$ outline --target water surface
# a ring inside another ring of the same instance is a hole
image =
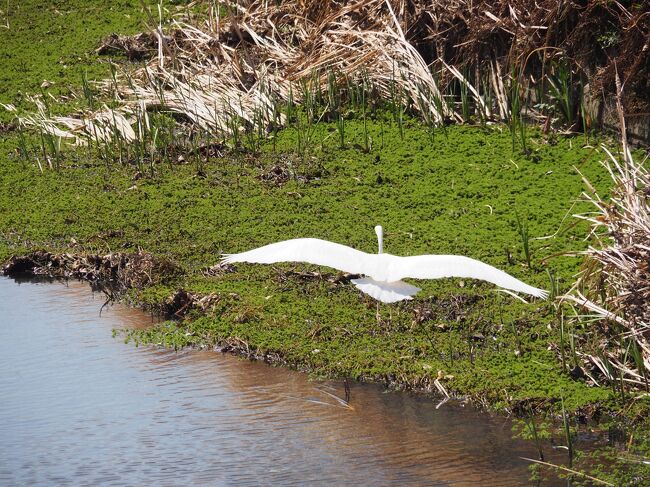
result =
[[[366,485],[528,485],[528,464],[517,457],[536,455],[531,444],[511,440],[509,421],[448,403],[436,410],[436,400],[399,393],[388,393],[373,385],[351,384],[351,409],[343,407],[333,396],[345,396],[341,382],[311,382],[306,375],[209,351],[173,351],[135,347],[111,336],[113,327],[149,326],[153,319],[145,313],[115,305],[100,311],[104,298],[91,293],[87,283],[22,283],[0,277],[0,485]]]

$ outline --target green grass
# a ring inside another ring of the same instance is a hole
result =
[[[107,5],[100,2],[90,2],[79,0],[51,0],[47,2],[32,0],[1,2],[0,23],[5,24],[0,31],[0,103],[11,103],[20,108],[29,108],[25,97],[41,93],[41,85],[45,80],[54,84],[47,90],[55,96],[70,94],[70,88],[81,94],[82,79],[85,74],[88,80],[98,80],[110,77],[109,59],[97,56],[95,52],[103,38],[113,33],[128,34],[143,30],[146,19],[139,0],[120,0]],[[11,119],[10,115],[0,108],[0,121]],[[71,105],[55,106],[58,112],[65,112]]]

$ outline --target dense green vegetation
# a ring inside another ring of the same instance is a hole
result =
[[[583,247],[580,228],[561,223],[583,187],[572,163],[581,164],[593,181],[601,173],[593,149],[568,149],[575,141],[562,139],[554,146],[539,138],[538,161],[512,153],[509,135],[499,128],[452,128],[432,140],[425,130],[413,126],[402,143],[395,127],[385,126],[384,148],[368,155],[357,149],[337,150],[334,142],[304,163],[292,153],[293,131],[282,131],[274,153],[270,149],[255,160],[235,153],[204,165],[205,177],[198,177],[194,166],[160,167],[158,175],[133,181],[134,169],[107,170],[101,165],[68,168],[44,174],[15,160],[3,178],[3,228],[6,236],[0,256],[27,252],[35,243],[61,251],[108,253],[113,250],[142,248],[178,262],[188,272],[183,282],[145,290],[139,298],[155,303],[181,285],[192,292],[224,294],[224,300],[209,318],[202,318],[189,325],[199,331],[189,336],[180,330],[178,345],[237,337],[266,352],[277,352],[288,360],[321,373],[373,378],[394,377],[407,384],[424,384],[442,370],[455,376],[449,387],[507,402],[511,399],[560,397],[562,388],[577,406],[608,395],[603,390],[588,388],[561,373],[555,355],[545,349],[549,340],[558,341],[552,309],[547,303],[524,305],[484,283],[454,280],[423,282],[423,291],[412,304],[379,307],[382,318],[377,323],[375,303],[350,286],[285,274],[288,270],[307,271],[307,266],[237,266],[237,271],[217,277],[202,277],[200,270],[218,262],[219,253],[240,251],[282,239],[309,235],[344,243],[371,252],[375,252],[374,224],[381,223],[387,228],[386,249],[397,254],[456,253],[482,259],[540,287],[549,287],[548,268],[567,283],[578,269],[579,258],[551,256]],[[531,241],[532,269],[527,268],[516,221],[516,211],[522,214],[532,238],[559,232],[557,238]],[[263,178],[277,166],[295,177],[281,183]],[[416,308],[426,308],[429,320],[414,324]],[[360,124],[350,123],[350,133],[360,132]],[[323,139],[329,127],[322,125]],[[226,297],[237,292],[238,300]]]
[[[110,76],[110,69],[106,59],[100,59],[95,52],[101,39],[112,33],[130,34],[142,30],[146,16],[141,10],[139,0],[123,0],[106,5],[96,2],[88,2],[77,0],[55,0],[44,3],[32,0],[18,2],[5,2],[0,9],[0,23],[5,24],[0,30],[0,103],[10,103],[20,107],[30,107],[25,98],[41,93],[41,85],[46,81],[51,84],[48,91],[54,95],[71,95],[70,90],[79,91],[84,75],[88,80],[101,79]],[[52,104],[57,111],[64,112],[70,109],[68,104]],[[7,121],[12,117],[5,110],[0,110],[0,121]]]
[[[178,347],[190,345],[229,348],[324,375],[381,381],[396,387],[432,390],[437,377],[448,391],[472,397],[488,406],[526,413],[532,409],[561,412],[560,401],[573,413],[615,412],[637,421],[647,406],[647,399],[623,404],[615,389],[591,386],[567,372],[576,364],[570,346],[562,341],[556,308],[549,302],[523,303],[485,283],[457,279],[418,283],[424,290],[410,303],[379,306],[331,270],[301,265],[239,265],[226,271],[206,272],[224,252],[238,252],[279,240],[307,236],[329,239],[370,252],[377,251],[373,225],[384,225],[386,251],[397,254],[450,253],[471,256],[498,267],[534,286],[550,288],[549,272],[565,290],[580,269],[581,259],[571,253],[585,249],[587,227],[571,216],[589,208],[578,199],[585,188],[580,174],[605,193],[609,178],[599,162],[605,158],[592,139],[559,137],[531,129],[527,134],[527,154],[513,144],[508,126],[451,126],[434,132],[412,119],[399,128],[388,113],[378,110],[366,122],[351,114],[346,123],[346,145],[341,149],[335,124],[323,123],[313,126],[307,149],[299,128],[284,129],[256,151],[222,147],[218,154],[189,154],[179,163],[148,166],[106,165],[93,150],[65,149],[62,168],[42,171],[30,160],[18,156],[18,132],[9,129],[0,139],[0,261],[38,249],[79,254],[143,250],[178,263],[184,274],[151,288],[131,290],[128,297],[136,304],[156,307],[178,289],[213,297],[207,311],[192,313],[184,320],[125,335],[136,342]],[[24,94],[40,92],[43,79],[55,82],[49,89],[53,96],[69,95],[69,88],[108,73],[107,65],[93,53],[102,35],[135,31],[145,19],[136,2],[121,2],[109,8],[65,1],[42,6],[26,1],[4,13],[10,28],[0,31],[0,102],[26,105]],[[566,333],[589,336],[589,322],[575,322]],[[530,266],[527,261],[518,218],[529,234]],[[568,357],[567,371],[561,367],[560,347]],[[373,147],[365,150],[368,135]]]

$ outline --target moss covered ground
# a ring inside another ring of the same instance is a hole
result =
[[[316,270],[302,265],[255,266],[243,265],[218,277],[204,277],[200,270],[218,263],[221,252],[237,252],[283,239],[312,236],[342,243],[370,252],[377,251],[373,225],[382,224],[386,230],[386,250],[394,254],[451,253],[466,255],[488,262],[536,286],[549,288],[548,268],[567,284],[579,267],[580,259],[559,253],[583,249],[585,228],[563,222],[583,187],[575,166],[579,164],[592,181],[605,181],[594,149],[580,147],[581,140],[560,139],[554,146],[539,137],[535,160],[513,153],[509,133],[501,128],[451,127],[431,139],[427,131],[413,123],[402,142],[397,128],[384,121],[384,148],[367,153],[353,147],[338,150],[336,141],[326,139],[330,126],[320,126],[323,143],[304,161],[293,153],[295,134],[291,129],[281,132],[274,151],[270,147],[257,157],[233,153],[208,161],[201,177],[193,165],[158,168],[155,176],[133,180],[136,169],[110,168],[88,160],[84,165],[41,174],[37,167],[14,160],[5,161],[10,170],[3,173],[2,226],[4,237],[0,255],[4,259],[37,246],[64,251],[105,252],[139,248],[176,261],[187,273],[182,281],[144,290],[139,298],[155,302],[179,285],[194,292],[223,294],[223,307],[193,324],[216,340],[235,335],[261,349],[278,353],[317,372],[355,376],[402,376],[410,382],[436,376],[439,369],[453,375],[459,390],[477,392],[489,385],[489,396],[547,397],[552,389],[558,398],[563,387],[576,403],[587,403],[606,394],[575,382],[560,372],[555,354],[545,349],[550,338],[557,342],[557,326],[547,303],[522,304],[485,283],[456,280],[422,282],[423,290],[412,303],[380,307],[378,324],[375,303],[350,286],[286,273]],[[526,222],[531,238],[559,234],[551,239],[531,240],[532,268],[526,266],[515,213]],[[295,176],[284,182],[263,179],[276,166]],[[352,140],[363,124],[351,121],[348,128]],[[382,130],[376,120],[370,130]]]
[[[44,2],[25,0],[18,2],[5,2],[0,9],[0,62],[0,103],[10,103],[20,107],[28,107],[26,97],[41,93],[41,85],[46,81],[51,85],[47,90],[54,95],[70,95],[71,91],[79,91],[84,76],[89,80],[110,77],[110,68],[106,59],[101,59],[95,52],[103,38],[114,32],[129,34],[137,32],[142,29],[146,16],[137,0],[122,0],[105,4],[101,2],[89,2],[78,0],[55,0]],[[70,109],[71,104],[53,104],[53,109],[63,112]],[[0,121],[12,119],[10,114],[0,109]]]
[[[190,156],[184,164],[158,164],[152,169],[102,163],[91,150],[68,150],[61,169],[44,171],[17,156],[18,135],[11,129],[0,137],[0,261],[38,249],[76,253],[106,253],[141,249],[176,262],[183,270],[182,276],[145,289],[133,289],[128,297],[138,304],[157,306],[177,289],[217,296],[208,311],[127,336],[138,343],[231,347],[304,369],[318,375],[381,381],[396,387],[431,390],[437,377],[447,390],[499,409],[522,412],[534,409],[559,411],[561,398],[567,409],[590,416],[595,410],[641,416],[648,403],[622,404],[618,395],[606,387],[591,387],[561,367],[559,319],[551,302],[523,303],[483,282],[456,279],[416,283],[424,289],[412,302],[378,306],[332,270],[303,265],[238,265],[227,272],[206,273],[223,252],[234,253],[283,239],[310,236],[342,243],[369,252],[376,252],[375,224],[385,226],[385,250],[398,255],[459,253],[485,261],[536,287],[550,288],[549,272],[558,278],[561,290],[567,288],[580,268],[581,258],[570,254],[586,248],[587,227],[571,216],[589,208],[579,198],[585,187],[580,174],[605,193],[610,180],[598,161],[605,159],[595,140],[561,137],[530,130],[527,155],[513,142],[507,126],[452,126],[432,132],[415,120],[407,120],[403,134],[388,114],[378,111],[365,124],[356,116],[346,122],[346,145],[341,148],[334,124],[321,123],[313,127],[308,148],[298,128],[286,128],[256,151],[224,149],[220,154],[201,158],[200,169]],[[26,93],[38,93],[43,79],[53,81],[52,94],[59,97],[80,86],[83,72],[90,79],[107,74],[107,65],[93,53],[101,37],[112,32],[129,33],[141,28],[145,17],[137,1],[115,2],[111,8],[83,1],[49,2],[46,8],[28,0],[4,13],[11,28],[0,30],[0,102],[21,104]],[[529,233],[531,265],[527,265],[517,221],[518,217]],[[589,323],[573,323],[567,332],[588,337]],[[365,151],[366,129],[373,147]],[[565,346],[566,360],[572,365],[571,349]]]

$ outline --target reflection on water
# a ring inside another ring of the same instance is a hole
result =
[[[103,299],[90,293],[88,286],[80,283],[56,284],[21,283],[0,277],[0,485],[343,485],[527,485],[528,465],[517,457],[535,455],[533,446],[510,440],[510,424],[502,418],[492,418],[449,404],[437,409],[431,399],[386,392],[375,386],[352,384],[350,409],[342,407],[330,394],[344,397],[343,386],[338,382],[313,383],[303,374],[205,351],[172,351],[137,348],[112,338],[111,328],[150,325],[151,316],[119,306],[107,307],[99,314]]]

